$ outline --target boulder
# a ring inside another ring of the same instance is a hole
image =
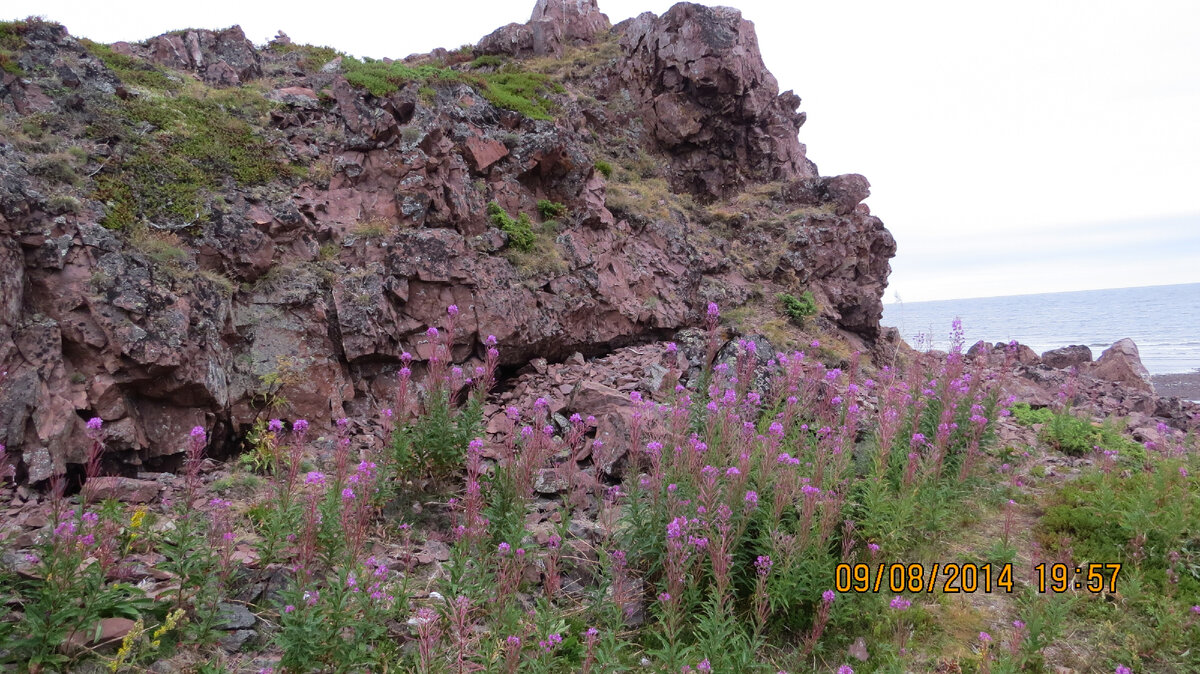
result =
[[[106,500],[111,499],[123,502],[138,504],[150,503],[156,499],[162,486],[156,482],[131,478],[111,476],[102,476],[93,478],[87,482],[87,488],[90,494],[97,500]]]
[[[1106,349],[1096,361],[1091,370],[1092,377],[1108,381],[1118,383],[1131,389],[1145,393],[1153,393],[1153,386],[1148,372],[1142,364],[1136,344],[1130,338],[1124,338]]]
[[[1072,345],[1050,350],[1042,354],[1041,360],[1047,366],[1059,369],[1067,369],[1073,367],[1082,367],[1092,362],[1093,356],[1089,347],[1085,345]]]

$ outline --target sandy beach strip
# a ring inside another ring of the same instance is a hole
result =
[[[1150,378],[1158,395],[1184,398],[1190,400],[1200,400],[1200,372],[1154,375]]]

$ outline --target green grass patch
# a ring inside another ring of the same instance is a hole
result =
[[[610,162],[599,160],[595,162],[595,169],[602,174],[607,179],[611,178],[613,174],[613,168]]]
[[[439,84],[462,83],[471,86],[496,107],[514,111],[534,119],[553,120],[554,103],[545,96],[550,93],[561,93],[565,90],[548,76],[536,73],[514,72],[480,73],[464,72],[436,65],[412,66],[402,63],[347,57],[342,61],[347,80],[353,85],[380,97],[387,96],[410,83],[417,83],[423,87],[433,87]]]
[[[141,59],[117,53],[109,46],[85,38],[80,40],[87,50],[97,58],[125,84],[157,91],[178,91],[183,87],[181,78],[173,78],[163,69]]]
[[[273,43],[268,47],[271,52],[279,54],[299,54],[297,64],[306,72],[317,72],[322,67],[343,53],[331,47],[302,44],[285,44]]]
[[[113,229],[123,229],[143,218],[177,221],[199,221],[209,217],[208,194],[230,179],[240,186],[262,184],[291,174],[277,146],[258,133],[256,126],[270,108],[270,103],[252,88],[215,90],[196,83],[176,95],[150,95],[124,101],[102,112],[90,132],[108,142],[115,138],[122,142],[117,161],[96,179],[96,197],[108,204],[109,210],[102,223]],[[149,125],[149,133],[138,132]]]

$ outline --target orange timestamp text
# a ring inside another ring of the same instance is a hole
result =
[[[1012,564],[936,563],[927,564],[915,563],[906,564],[902,563],[856,564],[842,563],[837,565],[835,573],[835,587],[838,592],[879,593],[923,592],[931,593],[938,589],[944,593],[1006,592],[1013,592],[1013,577]]]
[[[839,563],[835,571],[835,587],[838,592],[876,593],[881,592],[902,593],[933,592],[940,589],[942,593],[1012,592],[1014,583],[1012,564],[936,563],[897,563],[859,564]],[[1092,563],[1075,565],[1042,563],[1034,566],[1038,593],[1061,593],[1073,589],[1097,593],[1105,591],[1116,593],[1116,581],[1121,568],[1121,563]]]

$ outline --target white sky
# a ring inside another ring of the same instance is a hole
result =
[[[862,173],[872,182],[871,206],[897,238],[899,249],[886,299],[923,300],[1200,281],[1200,1],[1012,0],[1002,3],[905,0],[729,0],[756,24],[764,58],[783,88],[797,91],[809,118],[800,135],[823,174]],[[294,41],[328,45],[358,55],[395,57],[473,42],[503,23],[527,20],[534,1],[465,0],[448,2],[289,2],[285,5],[224,0],[196,3],[72,0],[8,0],[0,12],[10,18],[36,14],[64,23],[72,33],[103,41],[138,40],[182,27],[224,27],[238,22],[257,44],[284,30]],[[674,3],[660,0],[599,0],[614,23],[643,11],[663,12]]]

